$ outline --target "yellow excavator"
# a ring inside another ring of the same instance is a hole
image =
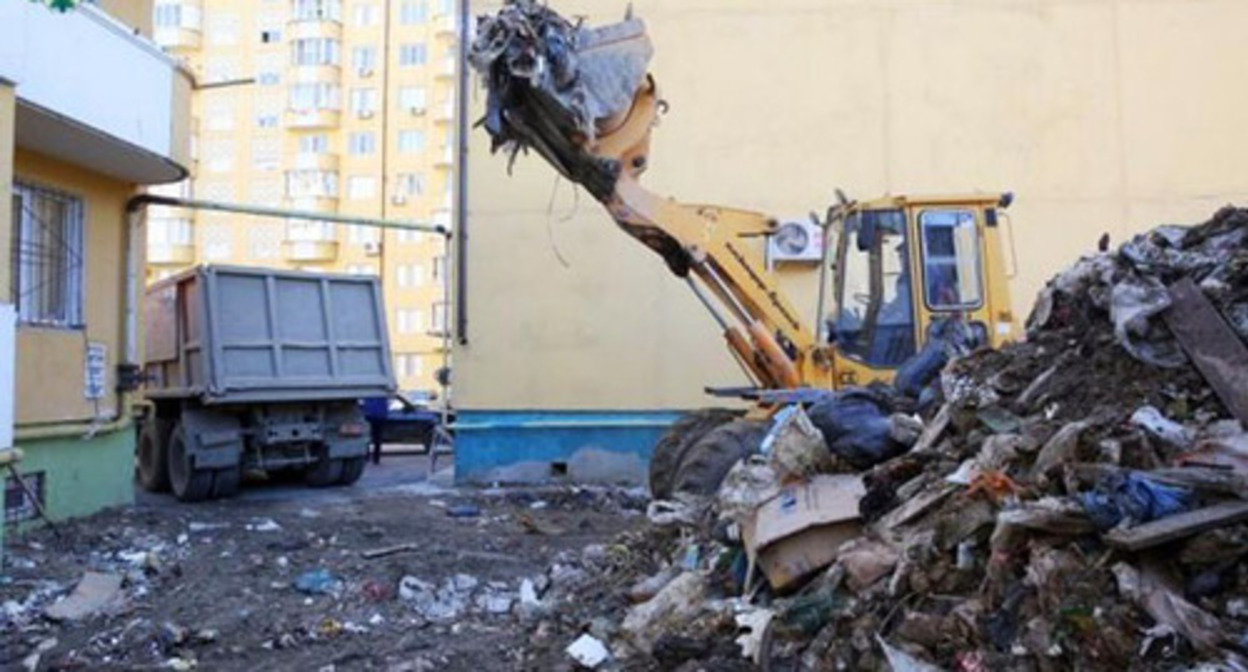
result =
[[[479,123],[492,137],[494,150],[535,150],[569,180],[586,188],[623,230],[660,255],[674,274],[685,280],[721,327],[729,349],[753,385],[733,392],[760,403],[746,417],[729,410],[700,410],[677,422],[655,448],[650,473],[652,494],[663,499],[675,492],[711,492],[736,460],[757,448],[766,424],[758,421],[776,404],[801,398],[801,391],[824,391],[891,381],[899,367],[917,353],[932,329],[952,318],[968,326],[976,345],[999,346],[1020,330],[1009,300],[1003,227],[1010,194],[914,197],[894,195],[862,203],[841,196],[823,217],[812,216],[828,243],[818,271],[819,297],[813,324],[783,294],[766,255],[768,238],[793,234],[772,216],[714,205],[685,204],[651,193],[639,181],[650,162],[650,134],[667,106],[647,68],[653,51],[643,23],[629,15],[623,22],[594,28],[572,23],[535,0],[509,0],[497,14],[481,17],[467,57],[487,85],[487,113]]]

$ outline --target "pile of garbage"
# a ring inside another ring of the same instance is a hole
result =
[[[1248,390],[1248,210],[1226,208],[1198,227],[1165,226],[1136,237],[1116,250],[1086,257],[1047,284],[1029,320],[1027,340],[996,351],[982,349],[949,361],[935,376],[933,403],[914,416],[881,409],[873,436],[888,439],[845,443],[818,421],[820,404],[842,404],[871,392],[844,392],[812,405],[787,407],[776,415],[758,453],[734,465],[715,497],[651,503],[652,540],[621,543],[651,549],[643,562],[609,566],[587,585],[595,600],[568,598],[580,619],[566,617],[561,646],[584,667],[657,665],[663,669],[885,669],[901,670],[1248,669],[1248,468],[1244,409]]]

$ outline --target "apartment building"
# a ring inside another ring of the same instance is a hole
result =
[[[194,162],[192,179],[166,193],[206,200],[450,226],[455,174],[455,106],[459,35],[455,0],[156,0],[153,20],[156,42],[183,60],[197,79],[192,123]],[[431,389],[443,356],[440,336],[446,325],[444,239],[439,235],[315,221],[287,220],[156,208],[149,217],[149,281],[164,277],[195,263],[259,265],[372,275],[383,278],[397,376],[403,389]]]

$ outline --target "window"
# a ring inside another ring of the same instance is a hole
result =
[[[207,224],[202,229],[203,243],[201,247],[204,259],[210,261],[216,261],[228,259],[232,256],[233,233],[230,224]]]
[[[340,109],[340,90],[337,85],[325,83],[302,83],[291,85],[289,92],[289,106],[292,111],[333,110]]]
[[[361,3],[354,4],[353,11],[353,22],[356,27],[370,27],[378,24],[378,15],[377,6],[372,3]]]
[[[371,117],[376,112],[378,99],[377,90],[374,88],[357,88],[350,91],[350,103],[352,112],[363,118]]]
[[[956,309],[977,307],[982,304],[979,242],[974,211],[966,210],[928,210],[921,213],[919,221],[923,245],[925,303],[932,309]]]
[[[371,264],[351,264],[346,267],[347,274],[358,276],[377,276],[377,269],[375,265]]]
[[[348,153],[352,155],[366,155],[373,154],[376,150],[376,135],[372,132],[353,132],[348,137]]]
[[[256,122],[257,126],[261,128],[277,128],[280,124],[280,120],[278,115],[267,114],[269,115],[261,115],[257,117]]]
[[[852,215],[845,223],[844,232],[846,251],[837,300],[838,310],[834,324],[833,335],[841,350],[849,356],[875,366],[896,367],[915,353],[916,345],[905,214],[900,210],[870,210]],[[873,292],[871,287],[878,287],[881,291]]]
[[[293,0],[293,15],[296,20],[324,20],[341,21],[341,0]]]
[[[420,86],[404,86],[399,89],[399,104],[401,109],[411,112],[423,112],[427,106],[427,93],[425,88]]]
[[[206,39],[209,44],[219,46],[228,46],[237,44],[239,35],[239,15],[232,13],[211,12],[206,14],[207,18],[206,29]]]
[[[169,217],[152,217],[148,223],[148,247],[183,246],[193,245],[193,235],[191,221],[185,218]]]
[[[427,49],[425,43],[411,43],[399,45],[399,66],[409,66],[424,65],[427,61]]]
[[[296,170],[286,172],[286,186],[287,196],[291,198],[314,197],[336,197],[338,193],[338,176],[336,172],[316,170]]]
[[[299,138],[298,145],[299,152],[303,154],[321,154],[329,152],[329,140],[327,135],[322,133],[304,135]]]
[[[304,38],[293,40],[291,44],[292,64],[298,66],[313,66],[340,65],[341,44],[338,40],[330,38]]]
[[[440,255],[433,258],[432,277],[435,282],[440,282],[444,279],[446,271],[446,263],[447,259],[444,255]]]
[[[271,44],[281,42],[281,34],[280,30],[262,30],[260,34],[260,41],[264,44]]]
[[[84,207],[81,199],[65,194],[15,182],[12,194],[14,253],[16,259],[11,280],[20,323],[73,328],[83,327],[84,262]]]
[[[412,334],[417,333],[421,330],[422,316],[418,309],[406,308],[401,308],[396,310],[396,325],[398,333],[403,334]]]
[[[371,46],[357,46],[352,49],[352,66],[359,74],[363,76],[371,73],[376,66],[376,48]]]
[[[287,240],[298,242],[323,242],[336,240],[335,226],[332,222],[301,220],[287,220]]]
[[[270,207],[275,207],[281,205],[282,193],[282,183],[280,179],[253,179],[248,182],[249,199],[254,204]]]
[[[233,167],[233,142],[229,140],[209,140],[204,143],[203,155],[206,172],[230,172]]]
[[[424,192],[425,180],[423,173],[402,173],[397,175],[396,194],[411,197],[421,196]]]
[[[428,15],[428,9],[426,0],[404,0],[400,6],[400,23],[404,25],[412,25],[424,23],[427,19]]]
[[[398,134],[398,149],[399,153],[407,154],[418,153],[424,150],[425,146],[425,133],[421,130],[401,130]]]
[[[396,283],[400,289],[409,289],[422,286],[424,281],[423,272],[423,268],[417,264],[402,264],[396,267]]]
[[[252,258],[258,260],[275,259],[280,256],[283,231],[281,225],[272,223],[271,220],[253,222],[247,226],[249,241],[250,254]]]
[[[440,15],[444,15],[453,14],[455,9],[455,0],[437,0],[438,4],[437,10]]]
[[[226,131],[233,130],[235,122],[233,104],[233,100],[227,98],[226,100],[213,101],[212,103],[204,103],[205,129],[212,131]]]
[[[402,244],[417,244],[423,241],[424,232],[414,229],[406,228],[404,229],[400,229],[397,234],[397,241]]]
[[[437,302],[432,305],[431,322],[431,331],[441,334],[445,332],[447,328],[447,307],[445,302]]]
[[[381,232],[379,228],[371,226],[352,225],[348,227],[348,235],[349,241],[353,244],[361,245],[380,242],[381,236]]]
[[[423,367],[423,359],[420,355],[411,353],[400,353],[395,356],[395,363],[396,375],[401,377],[410,378],[422,375]]]
[[[350,176],[347,181],[347,197],[350,199],[367,199],[375,197],[376,193],[376,179],[370,176]]]
[[[263,86],[272,86],[280,84],[281,78],[280,73],[274,72],[260,72],[256,78],[257,84]]]

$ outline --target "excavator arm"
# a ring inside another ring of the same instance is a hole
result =
[[[766,271],[760,239],[775,232],[776,220],[761,214],[716,206],[683,204],[648,191],[640,181],[650,161],[650,135],[665,107],[653,78],[647,71],[651,48],[641,20],[633,19],[592,30],[573,24],[546,7],[531,0],[509,1],[498,14],[481,18],[469,59],[485,80],[488,94],[486,117],[479,122],[492,136],[495,150],[536,151],[569,180],[582,186],[602,204],[622,229],[661,256],[674,274],[685,279],[719,323],[732,353],[757,385],[770,388],[797,388],[809,379],[809,367],[828,367],[827,362],[808,362],[817,351],[814,332],[802,321]]]

